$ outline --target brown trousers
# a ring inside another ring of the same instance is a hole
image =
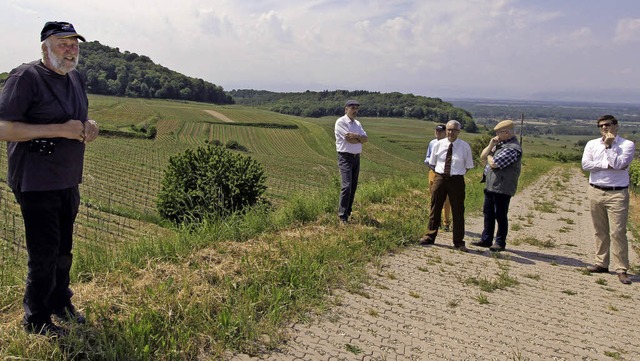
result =
[[[448,228],[451,224],[451,206],[448,195],[443,206],[443,210],[442,225]],[[431,195],[433,191],[433,184],[435,179],[436,173],[431,168],[428,173],[429,187],[429,191]]]

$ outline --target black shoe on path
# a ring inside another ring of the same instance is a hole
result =
[[[471,243],[473,246],[480,247],[488,248],[492,246],[492,243],[487,243],[480,241],[476,241],[478,242],[473,242]]]
[[[424,236],[419,240],[419,244],[422,245],[431,245],[435,243],[435,240],[431,238],[428,236]]]
[[[603,267],[599,265],[592,265],[585,268],[591,273],[609,273],[609,271],[607,267]]]
[[[497,244],[496,244],[489,246],[489,250],[492,252],[500,252],[505,250],[505,247]]]

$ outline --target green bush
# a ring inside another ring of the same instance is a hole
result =
[[[158,211],[163,218],[179,223],[184,222],[197,222],[207,218],[223,217],[253,205],[262,200],[262,196],[266,189],[264,169],[258,162],[247,156],[234,153],[220,146],[208,145],[171,157],[163,179],[157,202]]]
[[[631,164],[629,168],[630,184],[631,188],[636,194],[640,188],[640,160],[634,159]]]

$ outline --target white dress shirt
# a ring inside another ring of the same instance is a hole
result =
[[[610,148],[606,149],[604,142],[601,137],[588,142],[585,147],[582,159],[582,169],[590,172],[589,179],[589,183],[599,186],[608,187],[625,187],[629,185],[629,172],[628,168],[634,158],[635,146],[633,142],[620,137],[616,136]]]
[[[472,153],[470,145],[466,142],[458,138],[453,143],[453,147],[451,169],[450,175],[465,175],[468,169],[472,169],[474,166]],[[446,156],[450,142],[447,138],[443,138],[435,143],[432,148],[429,160],[430,167],[435,170],[436,173],[443,174]]]
[[[345,138],[345,134],[349,132],[356,133],[361,136],[367,136],[367,135],[359,121],[355,119],[350,119],[346,114],[336,120],[334,130],[336,141],[336,148],[337,152],[344,152],[354,154],[360,154],[362,151],[362,143],[357,143],[353,144],[348,142]]]

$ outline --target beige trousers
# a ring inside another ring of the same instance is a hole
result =
[[[442,222],[443,226],[448,227],[450,227],[451,223],[451,207],[450,202],[448,197],[447,197],[444,204],[443,209],[443,213]],[[429,192],[432,193],[434,180],[436,173],[432,170],[430,169],[428,173],[429,188]]]
[[[629,258],[628,254],[627,225],[629,206],[629,193],[628,189],[609,191],[602,190],[589,186],[588,194],[593,225],[595,230],[595,243],[596,247],[595,262],[596,265],[614,270],[618,273],[625,272],[629,269]]]

